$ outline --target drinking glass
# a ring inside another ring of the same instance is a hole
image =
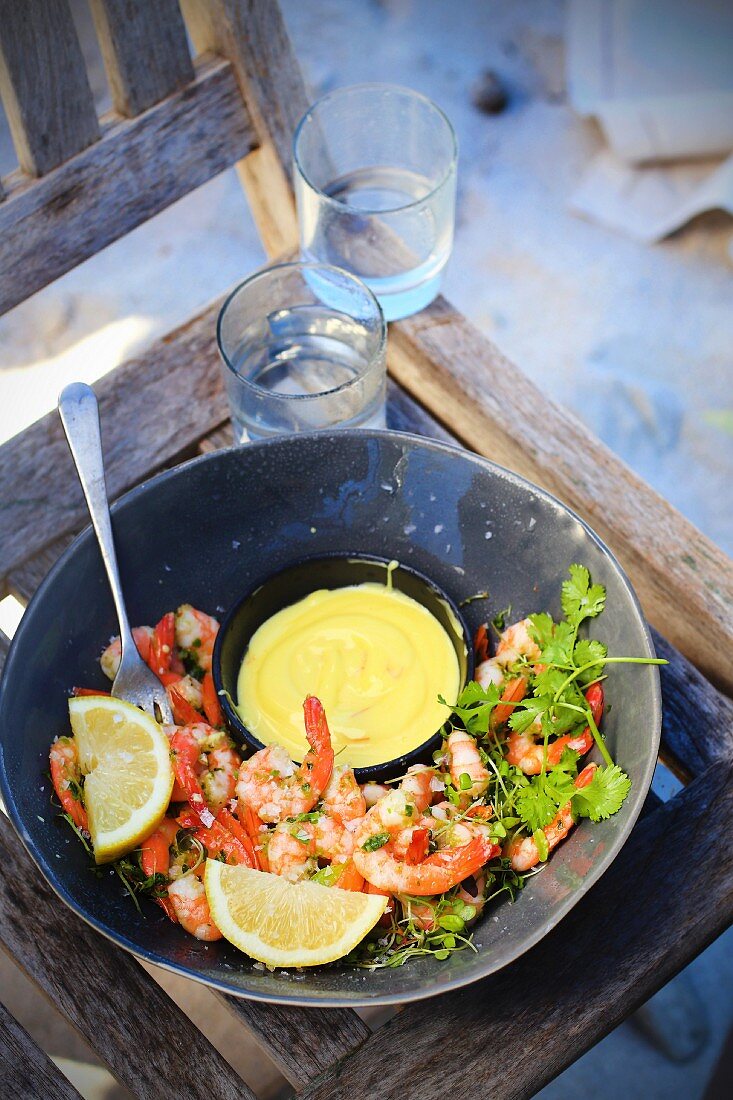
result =
[[[222,359],[226,388],[237,442],[267,438],[278,434],[334,427],[385,427],[386,363],[386,326],[380,306],[371,291],[355,275],[331,265],[311,263],[285,263],[260,270],[240,284],[228,297],[218,317],[217,340]]]
[[[384,84],[364,84],[331,91],[310,107],[299,124],[294,139],[294,172],[302,255],[307,259],[337,264],[357,274],[376,294],[388,321],[409,315],[427,306],[439,292],[443,270],[453,247],[457,146],[454,130],[443,112],[426,97],[410,89]]]

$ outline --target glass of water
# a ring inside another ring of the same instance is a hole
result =
[[[225,301],[218,318],[217,339],[222,359],[236,442],[266,438],[280,434],[334,427],[385,427],[386,365],[386,325],[380,306],[371,291],[353,274],[331,265],[295,262],[276,265],[260,270],[238,286]]]
[[[385,84],[364,84],[331,91],[311,106],[300,122],[294,138],[294,171],[302,255],[307,259],[336,264],[357,274],[376,294],[387,320],[405,317],[427,306],[439,292],[443,271],[453,245],[457,151],[456,134],[444,113],[426,97],[409,89]]]

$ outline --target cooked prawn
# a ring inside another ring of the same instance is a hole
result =
[[[439,850],[417,863],[409,863],[396,857],[400,846],[406,854],[408,848],[404,848],[405,830],[422,830],[429,826],[429,818],[421,817],[413,823],[417,808],[409,802],[402,790],[396,790],[389,794],[367,813],[355,831],[353,859],[357,871],[370,883],[381,891],[392,894],[407,894],[422,896],[443,893],[474,873],[500,851],[499,847],[483,837],[474,837],[467,845]]]
[[[183,928],[197,939],[208,942],[213,942],[222,938],[222,934],[213,921],[211,915],[204,885],[197,872],[190,871],[171,882],[168,888],[168,895],[177,919]]]
[[[156,875],[164,876],[167,882],[169,877],[170,861],[170,850],[176,839],[179,829],[179,825],[174,819],[166,817],[148,837],[141,844],[140,862],[143,873],[149,877]],[[155,896],[155,900],[173,922],[177,922],[177,917],[171,900],[166,896]]]
[[[241,766],[236,791],[243,808],[251,807],[263,821],[274,823],[312,811],[326,787],[332,772],[334,756],[324,710],[319,700],[309,695],[304,702],[305,729],[310,748],[301,765],[297,768],[283,748],[273,744],[257,752]]]
[[[383,797],[389,793],[390,789],[387,785],[372,782],[368,782],[360,786],[363,794],[367,808],[371,808],[379,802]]]
[[[409,768],[399,787],[409,802],[415,805],[418,811],[423,812],[431,803],[438,793],[442,794],[446,785],[439,779],[437,771],[434,767],[418,764]]]
[[[475,738],[465,731],[455,729],[449,734],[446,745],[449,756],[449,767],[452,783],[460,793],[462,800],[467,804],[482,796],[489,784],[490,773],[482,761]],[[464,776],[468,777],[470,784],[466,785],[467,781]]]
[[[499,665],[508,666],[517,662],[521,658],[525,658],[530,664],[538,661],[541,651],[539,646],[532,637],[530,631],[532,624],[528,617],[509,626],[501,633],[495,656],[495,660]]]
[[[388,845],[371,852],[363,850],[363,843],[354,848],[353,862],[356,868],[363,877],[381,890],[393,894],[409,894],[417,896],[426,896],[445,892],[469,876],[475,873],[502,850],[498,846],[482,838],[476,837],[464,846],[443,849],[428,856],[423,862],[413,865],[398,861],[391,853]],[[370,834],[365,834],[364,841],[368,840]]]
[[[76,741],[73,737],[64,736],[58,738],[52,743],[49,757],[51,778],[56,794],[60,801],[64,811],[78,828],[88,831],[88,820],[83,801],[83,793]]]
[[[362,818],[366,812],[367,806],[364,794],[357,783],[353,770],[347,766],[341,765],[333,769],[331,776],[323,792],[322,804],[324,811],[330,818],[334,818],[343,823]]]
[[[121,639],[116,635],[100,656],[100,664],[103,672],[110,680],[114,680],[117,674],[121,658]],[[133,638],[140,655],[147,664],[149,659],[151,643],[154,633],[153,628],[149,626],[139,626],[132,629]]]
[[[189,604],[182,604],[175,613],[175,641],[177,646],[186,651],[200,669],[206,672],[211,670],[213,650],[219,628],[219,622],[213,617],[198,610]]]
[[[494,658],[487,658],[479,663],[475,669],[474,677],[475,681],[479,683],[482,688],[486,689],[493,684],[500,686],[504,679],[504,667]]]
[[[319,859],[338,865],[344,864],[351,858],[354,846],[354,835],[339,821],[323,812],[313,821],[280,822],[269,835],[267,845],[267,855],[270,871],[286,878],[290,881],[299,881],[312,875],[317,868]]]
[[[175,770],[179,790],[173,793],[182,793],[188,799],[200,789],[207,807],[214,815],[235,797],[236,783],[242,759],[230,740],[223,731],[214,729],[203,721],[177,728],[172,735],[171,744],[177,763]]]

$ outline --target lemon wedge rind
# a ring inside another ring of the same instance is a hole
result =
[[[381,895],[353,892],[310,882],[292,883],[279,876],[240,865],[230,866],[209,858],[205,870],[205,887],[212,918],[224,937],[249,956],[271,967],[308,967],[333,962],[347,955],[371,930],[384,912],[389,899]]]
[[[96,862],[103,863],[116,859],[133,849],[160,824],[169,804],[174,781],[169,742],[160,725],[150,716],[136,707],[119,699],[106,696],[82,696],[69,699],[70,721],[76,741],[81,771],[85,775],[84,798]]]

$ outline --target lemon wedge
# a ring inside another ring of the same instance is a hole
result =
[[[205,887],[212,918],[224,937],[245,953],[271,967],[306,967],[332,962],[348,954],[374,926],[386,908],[389,899],[380,895],[359,893],[325,886],[312,882],[291,883],[279,876],[251,869],[241,865],[231,866],[209,858],[205,870]]]
[[[110,862],[131,850],[153,831],[164,815],[170,800],[174,779],[168,739],[156,721],[138,708],[119,699],[103,696],[84,696],[69,699],[70,721],[77,745],[81,771],[85,775],[84,798],[96,863]]]

